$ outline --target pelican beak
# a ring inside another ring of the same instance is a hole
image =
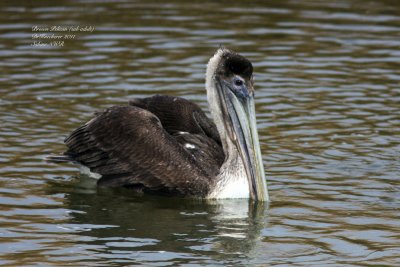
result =
[[[269,197],[266,182],[259,141],[256,122],[254,99],[254,91],[252,82],[246,82],[241,77],[221,78],[217,82],[219,97],[224,103],[225,108],[222,110],[225,126],[228,130],[228,134],[231,139],[235,141],[236,146],[243,162],[249,183],[250,197],[257,201],[269,201]],[[236,81],[240,79],[240,84]]]

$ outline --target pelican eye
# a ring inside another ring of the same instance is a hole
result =
[[[249,93],[244,80],[242,77],[238,76],[233,76],[230,82],[231,83],[227,85],[230,89],[237,97],[242,98],[247,98],[249,95]]]
[[[235,79],[234,84],[237,86],[243,86],[244,83],[243,80],[239,79]]]

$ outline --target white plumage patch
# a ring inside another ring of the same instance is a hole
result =
[[[219,105],[217,89],[215,86],[215,74],[224,52],[224,49],[219,49],[209,61],[207,66],[206,75],[206,79],[207,97],[209,104],[210,109],[214,122],[217,127],[220,136],[226,136],[226,132],[223,121],[221,109],[220,109]]]
[[[221,191],[216,192],[214,196],[211,198],[220,199],[234,199],[249,198],[249,185],[247,179],[248,178],[242,177],[244,178],[232,177],[228,177],[226,182],[220,190]]]
[[[220,173],[217,178],[218,181],[215,187],[209,195],[208,198],[213,199],[232,199],[249,198],[250,194],[249,188],[249,184],[244,167],[241,159],[233,150],[230,154],[235,156],[228,158],[226,162],[222,165]]]
[[[99,179],[103,176],[101,174],[97,173],[91,172],[89,168],[80,164],[79,165],[79,169],[81,173],[95,179]]]
[[[190,149],[196,149],[196,146],[192,144],[188,143],[187,142],[184,146],[185,148]]]
[[[215,74],[216,70],[224,52],[224,49],[218,49],[216,53],[214,55],[209,61],[207,66],[206,75],[206,83],[208,83],[212,82],[212,80]]]

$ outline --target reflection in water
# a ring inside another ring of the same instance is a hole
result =
[[[65,197],[65,207],[73,211],[68,220],[58,226],[66,231],[82,236],[76,246],[82,245],[83,251],[77,252],[84,255],[90,250],[95,249],[94,256],[104,262],[118,262],[122,263],[134,260],[144,263],[159,263],[165,261],[179,263],[210,263],[221,258],[228,258],[233,263],[246,262],[261,239],[260,235],[264,225],[266,210],[263,203],[254,203],[247,200],[237,200],[213,201],[172,198],[153,196],[132,196],[132,192],[128,189],[97,189],[94,180],[82,176],[79,181]],[[60,184],[51,182],[48,187],[48,194],[60,191]]]

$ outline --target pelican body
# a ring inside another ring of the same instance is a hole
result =
[[[250,198],[259,201],[269,201],[256,124],[253,81],[253,67],[248,59],[230,50],[221,47],[209,61],[206,73],[206,83],[207,97],[214,122],[209,119],[198,105],[183,98],[163,95],[139,99],[134,99],[125,105],[111,107],[103,111],[95,113],[95,117],[71,133],[65,140],[68,149],[62,156],[50,157],[52,161],[68,161],[81,164],[100,177],[97,185],[115,187],[120,186],[129,187],[138,192],[211,199]]]

